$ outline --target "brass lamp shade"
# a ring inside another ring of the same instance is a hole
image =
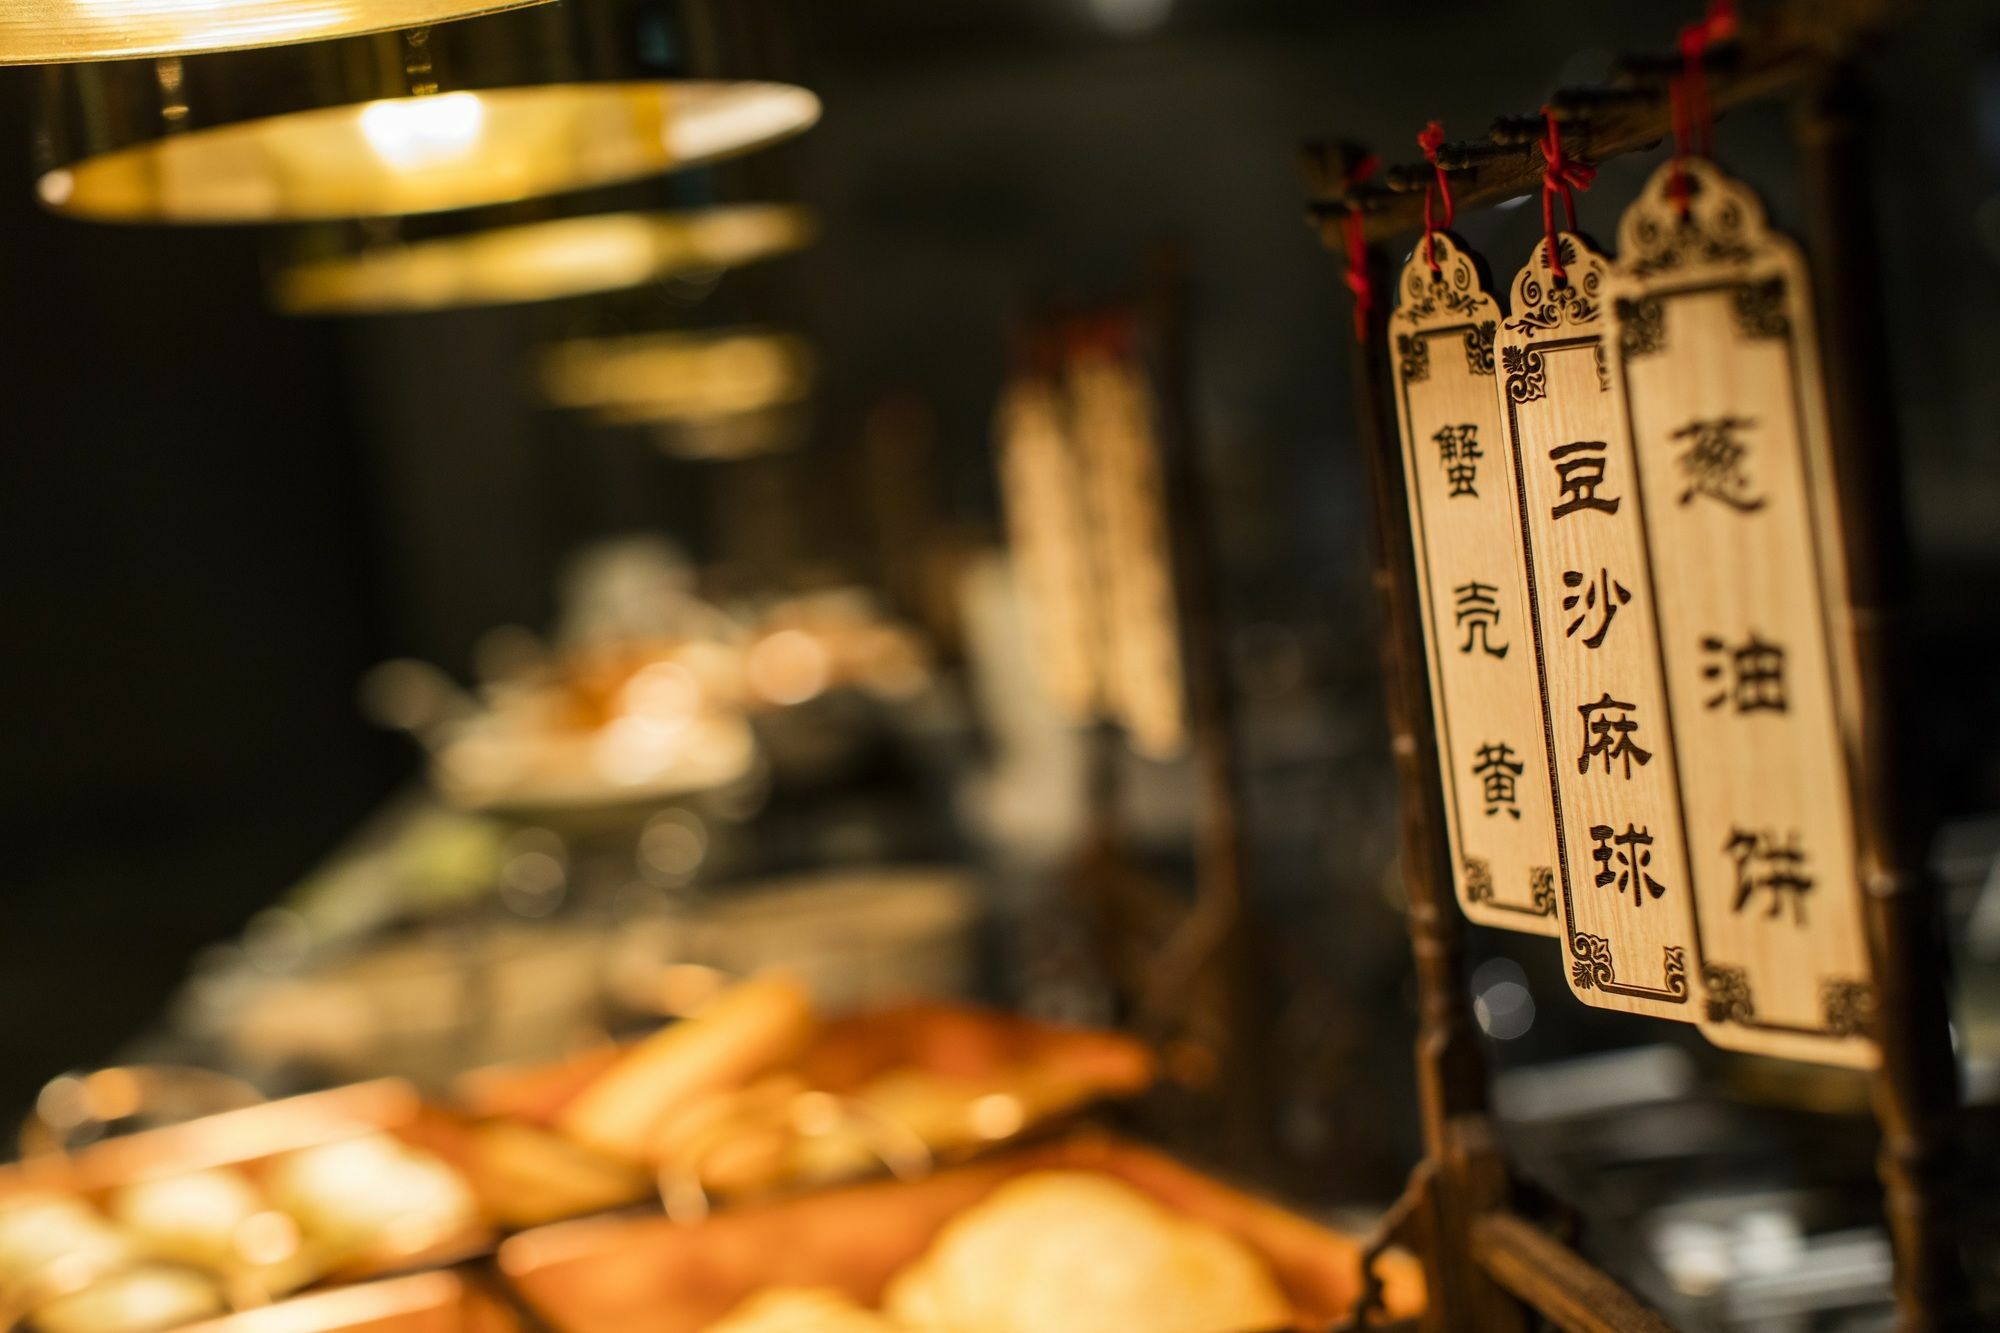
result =
[[[44,205],[59,212],[96,220],[167,223],[289,222],[418,214],[501,203],[627,181],[741,153],[804,130],[817,119],[820,104],[810,91],[768,78],[775,35],[771,5],[747,0],[573,0],[439,27],[318,44],[162,61],[55,67],[45,71],[45,169],[37,187]]]
[[[0,0],[0,64],[46,64],[177,55],[324,40],[413,27],[546,2],[542,0]]]
[[[812,225],[806,210],[789,205],[733,205],[678,212],[616,212],[524,222],[455,235],[378,246],[292,263],[275,273],[272,300],[284,313],[300,315],[353,315],[416,312],[550,300],[635,287],[678,274],[729,269],[799,249],[811,241]]]
[[[809,348],[796,336],[752,330],[730,330],[708,333],[662,333],[574,339],[555,344],[544,353],[541,379],[549,401],[558,406],[589,411],[607,423],[631,424],[720,420],[787,406],[803,401],[812,384],[813,366]]]

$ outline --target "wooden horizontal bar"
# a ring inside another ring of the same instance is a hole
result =
[[[1672,1326],[1606,1274],[1543,1229],[1511,1213],[1486,1213],[1475,1220],[1472,1229],[1472,1256],[1495,1282],[1567,1333],[1673,1333]]]
[[[1719,111],[1789,90],[1885,25],[1898,0],[1805,0],[1743,24],[1740,37],[1713,49],[1707,57],[1710,105]],[[1565,156],[1590,164],[1653,147],[1672,135],[1669,81],[1679,57],[1626,57],[1616,80],[1609,86],[1560,90],[1548,104],[1563,132]],[[1394,165],[1359,186],[1347,184],[1349,169],[1363,153],[1356,144],[1325,141],[1306,146],[1306,161],[1312,195],[1308,208],[1330,247],[1341,243],[1339,223],[1351,212],[1360,211],[1369,241],[1387,240],[1422,228],[1424,191],[1435,177],[1429,162]],[[1539,146],[1543,118],[1537,114],[1499,118],[1485,140],[1447,143],[1439,151],[1438,164],[1447,173],[1455,206],[1463,210],[1539,191],[1545,166]]]

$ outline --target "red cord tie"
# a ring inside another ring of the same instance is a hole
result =
[[[1446,173],[1438,163],[1439,151],[1445,141],[1445,133],[1441,123],[1435,120],[1428,123],[1417,139],[1418,145],[1434,169],[1435,183],[1426,186],[1424,209],[1424,258],[1435,275],[1441,270],[1435,252],[1435,233],[1439,228],[1433,221],[1433,200],[1435,196],[1442,196],[1444,212],[1442,227],[1448,230],[1454,223],[1454,206]]]
[[[1369,276],[1364,219],[1359,207],[1350,206],[1343,220],[1347,253],[1346,284],[1353,297],[1356,341],[1365,342],[1374,306],[1373,285]],[[1355,163],[1346,174],[1344,185],[1349,192],[1365,182],[1377,171],[1378,159],[1370,154]]]
[[[1680,214],[1685,218],[1690,208],[1690,188],[1683,164],[1691,155],[1710,156],[1713,150],[1713,115],[1706,74],[1706,54],[1712,45],[1733,39],[1739,29],[1735,0],[1711,0],[1706,17],[1682,28],[1678,43],[1683,67],[1669,84],[1670,104],[1675,150],[1670,188]]]
[[[1557,194],[1562,198],[1569,232],[1577,231],[1574,191],[1589,189],[1594,180],[1596,168],[1586,163],[1567,159],[1563,154],[1559,128],[1552,112],[1544,107],[1545,132],[1540,145],[1545,164],[1542,186],[1542,204],[1548,261],[1553,281],[1559,285],[1566,282],[1567,276],[1560,257],[1553,207]]]

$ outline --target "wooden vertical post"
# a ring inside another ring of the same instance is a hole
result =
[[[1423,1327],[1441,1333],[1470,1329],[1508,1331],[1526,1328],[1522,1310],[1473,1260],[1472,1227],[1479,1214],[1506,1206],[1507,1179],[1487,1118],[1487,1078],[1463,975],[1462,926],[1452,888],[1439,772],[1433,732],[1401,459],[1387,395],[1388,378],[1382,321],[1375,320],[1354,350],[1354,385],[1372,502],[1373,581],[1378,607],[1384,685],[1399,792],[1400,852],[1419,1002],[1416,1056],[1423,1135],[1432,1182],[1417,1216],[1431,1299]],[[1375,292],[1388,293],[1376,254],[1369,251]]]
[[[1928,818],[1912,799],[1905,606],[1909,581],[1895,421],[1867,145],[1867,97],[1858,71],[1844,61],[1831,67],[1801,98],[1797,127],[1807,169],[1807,207],[1817,265],[1827,282],[1818,307],[1823,336],[1831,431],[1843,520],[1862,708],[1854,762],[1860,807],[1858,825],[1867,919],[1876,980],[1882,1065],[1874,1080],[1874,1101],[1883,1136],[1880,1161],[1885,1214],[1896,1257],[1896,1294],[1901,1329],[1919,1331],[1970,1328],[1975,1318],[1951,1208],[1958,1083],[1943,983],[1944,953],[1934,883],[1924,864]]]

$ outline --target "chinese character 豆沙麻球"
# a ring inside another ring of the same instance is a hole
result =
[[[1637,709],[1635,704],[1616,700],[1606,691],[1598,701],[1579,706],[1584,732],[1584,744],[1578,759],[1578,773],[1588,773],[1593,759],[1602,756],[1606,775],[1612,774],[1614,761],[1623,759],[1624,777],[1630,780],[1634,763],[1642,766],[1650,761],[1651,753],[1637,745],[1635,738],[1639,723],[1630,716]]]
[[[1551,520],[1558,520],[1578,511],[1588,509],[1611,514],[1617,512],[1621,502],[1619,497],[1606,498],[1598,495],[1598,489],[1606,484],[1606,462],[1604,454],[1608,447],[1604,441],[1578,441],[1550,448],[1549,459],[1555,464],[1562,501],[1551,508]]]
[[[1589,832],[1595,845],[1591,856],[1601,866],[1595,876],[1595,884],[1601,888],[1615,884],[1617,893],[1631,892],[1635,905],[1642,906],[1647,894],[1657,901],[1664,893],[1666,888],[1650,875],[1652,836],[1648,828],[1638,828],[1628,822],[1625,832],[1617,833],[1611,825],[1593,825]]]
[[[1594,650],[1601,645],[1619,608],[1630,602],[1631,592],[1609,575],[1608,570],[1601,568],[1597,579],[1589,581],[1581,571],[1569,570],[1564,572],[1562,580],[1565,588],[1585,590],[1566,595],[1562,602],[1563,610],[1577,613],[1566,628],[1566,637],[1574,637],[1593,615],[1599,617],[1596,629],[1582,640],[1586,647]]]

